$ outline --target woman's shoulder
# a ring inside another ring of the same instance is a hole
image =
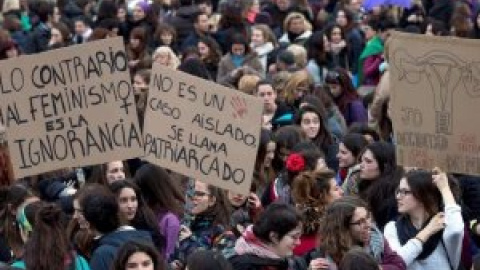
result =
[[[231,61],[232,57],[231,59],[231,54],[229,53],[227,53],[221,57],[220,62],[226,62]]]
[[[26,266],[24,261],[22,260],[18,260],[20,261],[15,261],[15,262],[11,264],[11,266],[17,268],[22,269],[26,269]]]
[[[174,213],[170,211],[166,211],[157,214],[157,218],[159,221],[162,220],[180,220],[178,216]]]
[[[384,228],[384,235],[388,235],[386,234],[392,235],[388,233],[391,232],[389,233],[394,232],[396,233],[396,221],[393,220],[388,222],[387,223]]]
[[[228,259],[232,265],[234,270],[261,270],[266,269],[287,270],[289,265],[287,260],[281,259],[266,258],[262,257],[252,254],[244,254],[240,255],[235,255]]]
[[[84,257],[80,255],[76,255],[75,262],[75,269],[78,270],[88,270],[90,269],[89,265],[87,261]]]

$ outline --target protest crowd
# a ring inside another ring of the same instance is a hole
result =
[[[113,270],[136,269],[173,270],[430,270],[480,269],[478,257],[480,241],[480,179],[476,176],[449,172],[439,167],[423,169],[398,165],[395,148],[396,142],[389,108],[391,95],[389,79],[388,40],[392,31],[457,39],[480,39],[480,5],[476,0],[187,0],[1,0],[0,60],[30,55],[113,37],[123,37],[140,126],[142,130],[148,98],[151,70],[154,63],[198,77],[256,97],[263,102],[262,126],[250,193],[246,195],[210,185],[140,159],[116,160],[93,166],[65,168],[5,183],[8,174],[6,157],[0,155],[0,255],[1,269],[54,270]]]

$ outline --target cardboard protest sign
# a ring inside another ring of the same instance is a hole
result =
[[[0,186],[6,186],[10,185],[13,181],[13,173],[10,158],[8,151],[8,146],[6,138],[6,129],[0,123]]]
[[[155,64],[153,69],[150,83],[149,94],[144,125],[145,159],[150,162],[216,186],[245,194],[249,193],[259,141],[263,105],[260,99],[187,74]]]
[[[7,128],[7,138],[15,176],[18,178],[66,167],[91,165],[110,161],[142,156],[142,141],[129,73],[127,58],[121,38],[114,38],[55,50],[35,55],[0,62],[0,120]]]
[[[431,169],[435,166],[449,172],[472,174],[480,175],[480,128],[477,113],[480,106],[480,53],[478,55],[479,41],[454,38],[436,37],[396,33],[389,42],[389,60],[392,96],[391,108],[396,141],[398,162],[403,165]]]

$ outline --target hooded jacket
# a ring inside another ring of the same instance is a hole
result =
[[[101,270],[110,269],[113,262],[115,258],[117,252],[124,243],[135,240],[135,241],[147,243],[153,245],[151,236],[148,232],[136,230],[129,226],[123,226],[115,231],[107,234],[101,237],[98,241],[97,247],[95,248],[90,261],[90,268],[93,270]]]
[[[289,269],[289,263],[287,259],[281,258],[272,251],[259,239],[255,236],[252,230],[252,226],[249,226],[242,235],[242,237],[237,240],[235,247],[235,255],[229,259],[229,260],[232,265],[234,270],[285,270]]]

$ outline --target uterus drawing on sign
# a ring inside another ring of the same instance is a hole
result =
[[[435,124],[437,134],[451,135],[453,132],[453,93],[463,85],[468,95],[475,98],[480,97],[480,71],[480,63],[469,63],[459,58],[455,55],[449,52],[443,51],[432,51],[427,53],[422,56],[413,56],[404,49],[399,49],[393,52],[392,66],[398,71],[398,80],[404,80],[411,84],[419,84],[424,78],[428,81],[434,100],[434,107],[436,123]]]

